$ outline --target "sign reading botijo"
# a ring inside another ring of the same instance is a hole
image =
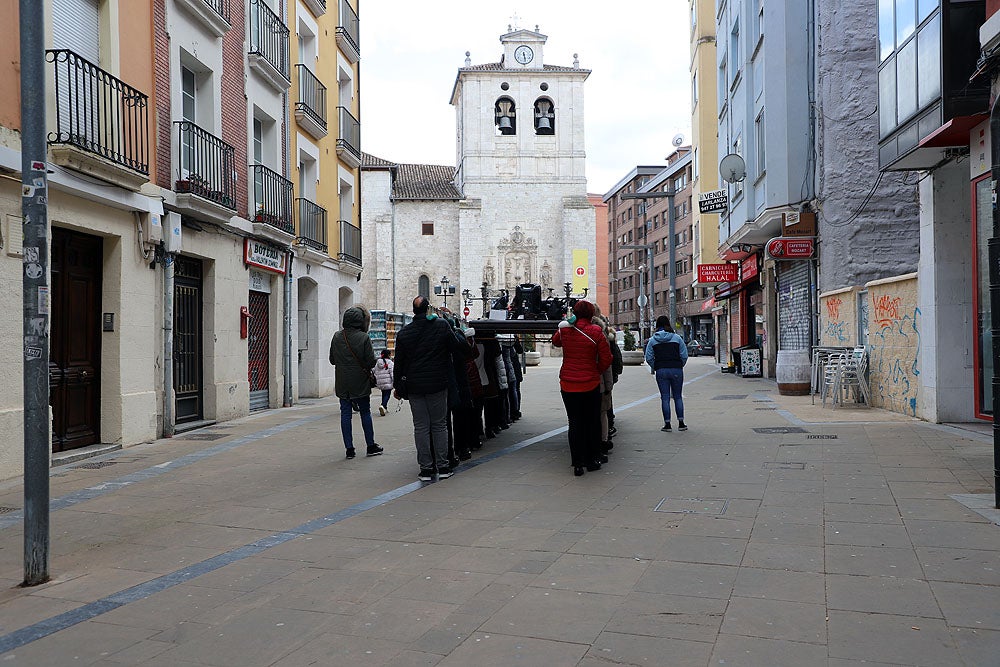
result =
[[[245,246],[244,259],[246,264],[254,266],[270,271],[281,274],[286,274],[286,253],[277,248],[261,241],[247,238],[245,241]]]
[[[699,212],[703,214],[720,212],[726,210],[728,205],[728,199],[726,190],[720,189],[699,193],[698,198]]]
[[[713,264],[697,264],[697,282],[700,284],[716,284],[734,281],[737,281],[739,277],[738,265],[731,263],[717,263]]]

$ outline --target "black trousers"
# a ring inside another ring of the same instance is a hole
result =
[[[500,396],[485,398],[484,407],[485,428],[487,433],[494,431],[499,429],[502,422],[502,404]]]
[[[568,434],[572,463],[574,467],[591,465],[598,460],[600,447],[601,423],[600,418],[601,398],[599,387],[589,392],[561,392],[568,419]]]

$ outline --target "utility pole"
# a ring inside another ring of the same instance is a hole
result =
[[[676,220],[674,208],[674,198],[677,192],[672,186],[665,190],[656,192],[622,194],[621,199],[650,199],[667,197],[668,201],[668,268],[669,290],[668,303],[671,326],[676,326],[677,319],[676,296],[676,272],[675,259],[676,255],[675,240],[675,230]],[[639,246],[618,246],[623,249],[636,248],[645,248],[647,252],[647,265],[652,273],[651,264],[652,260],[650,251],[651,245],[646,244]]]
[[[1000,181],[1000,99],[994,101],[991,111],[990,125],[992,134],[991,141],[993,203],[992,218],[992,234],[988,241],[989,279],[993,373],[992,383],[993,434],[995,497],[995,507],[1000,510],[1000,212],[997,201],[997,188]]]
[[[49,281],[49,242],[47,230],[47,155],[45,121],[44,26],[44,3],[36,0],[19,0],[20,60],[23,250],[22,294],[23,298],[24,502],[24,585],[31,586],[46,582],[49,578],[49,457],[51,438],[49,428],[49,348],[50,304]]]

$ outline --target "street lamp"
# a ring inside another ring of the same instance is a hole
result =
[[[443,297],[443,307],[447,310],[447,297],[456,293],[456,287],[450,284],[450,282],[446,275],[441,278],[440,284],[434,287],[435,294]]]

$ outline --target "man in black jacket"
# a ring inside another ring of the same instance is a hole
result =
[[[418,463],[420,470],[418,478],[423,481],[432,481],[436,466],[438,479],[445,479],[453,475],[448,456],[448,432],[447,428],[449,375],[452,367],[451,354],[461,352],[460,343],[446,322],[432,314],[428,316],[429,300],[419,295],[413,302],[414,321],[397,333],[395,347],[394,385],[397,398],[404,398],[410,401]]]

